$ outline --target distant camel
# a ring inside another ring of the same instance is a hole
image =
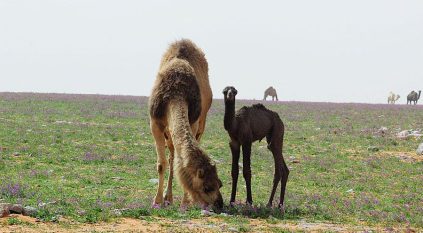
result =
[[[173,162],[175,158],[175,170],[179,181],[185,193],[180,207],[185,208],[189,203],[188,194],[194,203],[198,203],[204,206],[213,205],[219,209],[224,205],[220,190],[222,183],[218,176],[215,164],[199,146],[199,141],[204,131],[207,113],[211,105],[212,95],[208,77],[208,64],[204,54],[193,42],[184,39],[171,44],[162,58],[158,74],[149,100],[150,120],[151,131],[155,141],[157,156],[157,171],[159,175],[159,180],[154,205],[159,205],[165,203],[172,203],[173,199],[172,194]],[[169,175],[166,194],[163,199],[164,176],[167,165],[165,150],[166,144],[170,152],[169,159]]]
[[[421,91],[420,89],[419,93],[417,93],[414,91],[410,92],[410,93],[407,97],[407,106],[410,102],[411,105],[413,101],[415,106],[416,105],[421,95]]]
[[[271,85],[270,87],[266,89],[264,93],[264,97],[263,100],[266,100],[267,97],[270,96],[272,97],[272,101],[274,101],[275,97],[277,102],[278,101],[278,97],[277,94],[276,89],[274,89]]]
[[[395,104],[395,103],[400,97],[401,96],[397,94],[396,96],[393,92],[390,92],[389,96],[388,97],[388,104]]]

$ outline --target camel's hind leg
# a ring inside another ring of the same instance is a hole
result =
[[[173,165],[174,159],[174,147],[170,137],[169,136],[166,142],[170,152],[169,157],[169,175],[168,180],[165,197],[164,198],[165,204],[172,204],[173,202],[172,186],[174,173],[174,169]]]
[[[163,202],[163,193],[164,177],[167,164],[165,153],[165,138],[164,133],[160,128],[154,121],[155,120],[151,120],[151,131],[155,140],[156,149],[157,157],[157,171],[159,175],[159,180],[157,190],[153,205],[162,204]]]
[[[272,152],[274,159],[275,170],[272,189],[270,197],[267,205],[270,207],[272,205],[274,197],[279,181],[281,182],[281,187],[280,200],[279,207],[282,208],[283,206],[287,180],[288,180],[289,170],[284,160],[282,152],[283,142],[283,127],[282,130],[282,135],[280,135],[280,132],[274,132],[272,136],[267,138],[268,142],[270,141],[268,148]]]

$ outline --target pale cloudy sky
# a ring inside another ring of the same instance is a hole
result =
[[[180,38],[190,38],[203,49],[209,62],[211,83],[215,98],[222,98],[221,90],[228,85],[233,85],[238,89],[240,98],[260,99],[264,89],[271,85],[276,87],[281,100],[385,103],[388,91],[398,92],[402,97],[399,102],[405,102],[405,97],[409,91],[423,89],[423,0],[340,0],[252,1],[140,1],[132,0],[0,0],[0,91],[117,94],[148,95],[156,74],[161,56],[170,43]]]

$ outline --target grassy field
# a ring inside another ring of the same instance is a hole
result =
[[[199,208],[192,208],[182,213],[178,208],[181,198],[181,190],[176,181],[174,185],[176,200],[173,206],[161,209],[150,209],[156,188],[154,180],[157,176],[155,169],[156,157],[153,140],[150,132],[146,97],[5,93],[0,93],[0,198],[0,202],[17,203],[38,208],[38,213],[34,217],[46,222],[59,222],[63,219],[81,224],[109,222],[121,218],[140,218],[147,222],[200,220],[206,219],[208,225],[214,218],[226,224],[224,230],[250,231],[256,228],[250,225],[252,220],[260,219],[271,225],[320,222],[354,226],[372,226],[387,230],[398,227],[423,229],[423,156],[417,156],[415,150],[423,140],[414,138],[402,140],[395,137],[398,132],[406,129],[423,130],[423,106],[351,104],[290,102],[264,103],[267,107],[279,113],[286,126],[284,156],[291,171],[287,187],[285,214],[264,207],[270,193],[273,174],[273,159],[264,141],[253,144],[252,161],[252,183],[254,207],[243,206],[245,199],[245,182],[240,174],[237,199],[241,202],[233,208],[225,207],[225,215],[218,215],[211,218],[202,216]],[[219,175],[225,185],[221,190],[227,205],[229,200],[231,180],[230,176],[231,156],[228,144],[228,136],[223,127],[224,101],[216,98],[209,112],[207,126],[201,144],[210,157],[216,161]],[[257,102],[239,100],[236,108]],[[8,220],[4,225],[19,225],[21,220]],[[285,231],[278,227],[268,227],[269,231]],[[172,229],[173,224],[161,223],[165,229]],[[380,127],[388,128],[381,133]]]

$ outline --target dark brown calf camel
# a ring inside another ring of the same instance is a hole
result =
[[[252,204],[251,183],[251,170],[250,166],[251,156],[251,146],[254,141],[261,140],[266,137],[268,148],[272,153],[274,158],[275,168],[272,191],[267,206],[272,206],[274,196],[279,182],[281,182],[281,190],[279,207],[282,208],[283,206],[286,185],[289,173],[289,170],[284,160],[282,153],[284,130],[284,125],[277,113],[267,109],[261,104],[256,104],[250,107],[243,107],[235,113],[235,98],[237,91],[235,88],[230,86],[223,90],[225,106],[224,126],[231,138],[230,147],[232,154],[232,189],[230,203],[235,202],[236,191],[239,169],[238,165],[240,154],[240,148],[242,145],[243,159],[243,175],[246,182],[247,196],[247,203]]]

